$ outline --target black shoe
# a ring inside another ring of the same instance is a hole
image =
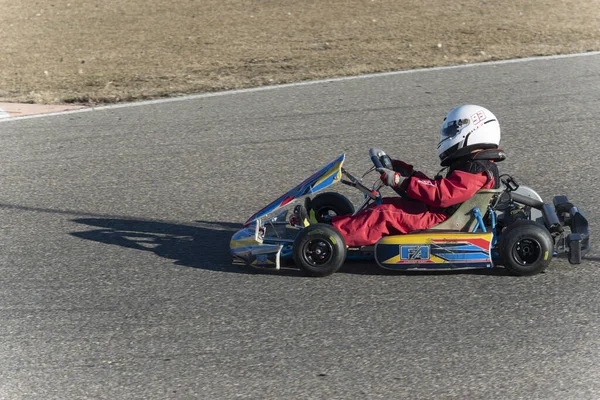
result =
[[[310,214],[310,212],[313,208],[312,205],[312,201],[310,197],[308,196],[306,196],[304,202],[304,206],[308,213]]]
[[[310,197],[306,197],[304,206],[307,211],[308,219],[310,223],[316,223],[321,222],[329,224],[331,224],[332,220],[332,216],[328,214],[322,215],[318,218],[317,217],[316,211],[314,209],[312,205],[312,201]]]
[[[295,206],[293,211],[293,215],[291,219],[291,224],[294,225],[298,225],[304,227],[305,227],[309,226],[311,222],[309,216],[309,214],[306,207],[302,205],[299,205]]]
[[[312,202],[311,198],[307,196],[305,199],[304,207],[307,213],[309,223],[311,224],[315,224],[321,222],[317,218],[316,212],[312,204]]]

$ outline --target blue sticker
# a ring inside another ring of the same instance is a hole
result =
[[[401,260],[430,260],[430,245],[409,245],[407,246],[400,246],[400,250]]]

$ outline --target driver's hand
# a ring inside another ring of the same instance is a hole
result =
[[[381,174],[380,178],[384,185],[389,186],[393,188],[397,188],[402,184],[403,179],[400,173],[386,168],[377,168],[376,170]]]
[[[400,160],[392,160],[392,165],[395,172],[399,172],[402,176],[406,177],[411,176],[414,170],[413,171],[413,166]]]

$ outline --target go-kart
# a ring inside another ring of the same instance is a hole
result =
[[[348,247],[339,231],[326,222],[333,216],[359,213],[374,202],[381,203],[381,182],[378,178],[372,188],[361,182],[369,173],[383,167],[392,169],[392,160],[382,149],[372,148],[369,153],[373,165],[360,179],[342,168],[346,155],[341,155],[280,197],[250,217],[239,231],[234,234],[230,243],[230,250],[234,260],[253,267],[279,270],[286,260],[291,260],[309,276],[326,276],[334,273],[348,260],[375,260],[380,267],[392,270],[444,270],[486,268],[502,265],[510,273],[516,275],[532,275],[545,271],[554,256],[566,257],[571,264],[579,264],[590,247],[588,223],[582,212],[570,202],[566,196],[554,196],[552,204],[544,203],[539,195],[529,187],[519,184],[510,175],[502,175],[500,189],[481,189],[470,199],[461,204],[447,220],[429,229],[407,234],[386,236],[368,246]],[[306,226],[290,212],[290,205],[302,198],[316,193],[338,182],[356,188],[364,194],[364,201],[358,208],[345,196],[336,192],[321,192],[310,200],[317,222]]]

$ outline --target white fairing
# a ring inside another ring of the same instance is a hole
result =
[[[538,201],[543,202],[541,196],[531,188],[527,186],[520,186],[516,191],[518,194],[529,197]],[[542,212],[540,210],[532,208],[531,211],[531,219],[542,224],[544,223]]]
[[[534,199],[543,202],[542,197],[530,187],[524,185],[520,185],[517,190],[514,191],[514,193]],[[542,224],[544,223],[543,216],[542,212],[538,209],[532,208],[531,211],[531,219]],[[504,212],[502,211],[505,207],[505,201],[508,199],[501,198],[500,203],[496,206],[497,214],[498,218],[502,218]],[[502,195],[506,197],[506,194]]]

